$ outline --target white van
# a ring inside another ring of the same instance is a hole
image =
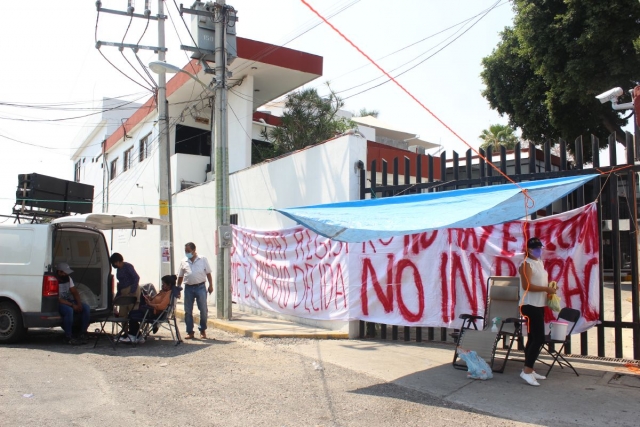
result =
[[[61,317],[58,311],[58,282],[55,276],[55,265],[59,262],[66,262],[74,271],[71,276],[80,293],[82,301],[90,305],[92,322],[106,316],[113,299],[115,284],[109,260],[109,251],[105,237],[101,230],[127,229],[144,229],[151,224],[158,225],[167,223],[159,219],[127,215],[99,214],[86,214],[59,218],[47,224],[0,224],[0,343],[16,342],[23,338],[28,328],[54,327],[61,326]]]

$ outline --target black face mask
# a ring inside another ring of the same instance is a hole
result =
[[[69,282],[69,276],[67,275],[57,275],[58,281],[61,283],[65,283]]]

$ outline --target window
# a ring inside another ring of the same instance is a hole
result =
[[[81,162],[79,159],[79,161],[75,163],[74,174],[74,181],[76,182],[80,182],[81,174]]]
[[[141,162],[147,158],[149,157],[150,146],[151,138],[152,133],[149,133],[139,141],[139,161]]]
[[[209,130],[180,125],[176,125],[175,130],[175,154],[189,154],[209,157],[211,153],[211,131]]]
[[[133,146],[132,146],[124,152],[123,161],[123,172],[129,170],[131,167],[132,160],[131,158],[132,156]]]
[[[110,166],[110,180],[113,180],[117,175],[117,166],[118,158],[114,159],[116,160],[111,161]]]

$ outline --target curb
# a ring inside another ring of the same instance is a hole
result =
[[[232,320],[208,319],[207,323],[208,327],[217,329],[255,339],[270,338],[288,338],[311,339],[321,339],[325,340],[332,339],[349,339],[349,335],[345,332],[333,331],[305,332],[280,332],[256,331],[254,327],[250,327],[239,324]],[[177,318],[184,320],[184,311],[177,309],[175,312]]]

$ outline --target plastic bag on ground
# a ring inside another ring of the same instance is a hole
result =
[[[476,352],[471,350],[458,349],[458,354],[461,359],[466,363],[468,370],[467,377],[471,379],[477,379],[484,380],[493,378],[492,371],[488,364],[485,360],[478,356]]]

